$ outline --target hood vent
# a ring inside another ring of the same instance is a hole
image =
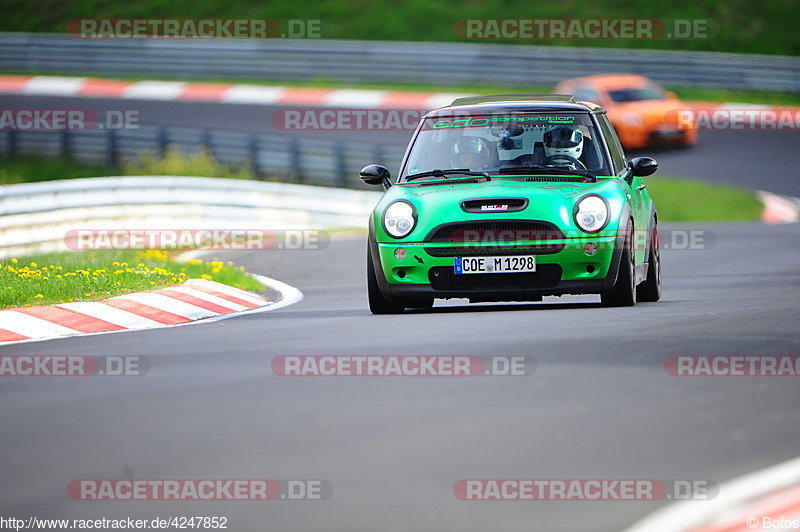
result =
[[[575,175],[577,176],[533,176],[527,177],[522,181],[531,182],[573,182],[588,183],[593,181],[592,178],[581,176]]]
[[[461,202],[461,207],[465,212],[482,214],[493,213],[518,212],[524,210],[528,204],[528,198],[495,198],[480,198],[465,200]]]
[[[477,183],[481,183],[485,181],[481,179],[449,179],[440,181],[428,182],[416,183],[417,186],[422,187],[434,186],[449,185],[460,184]]]

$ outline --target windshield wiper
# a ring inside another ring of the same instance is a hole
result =
[[[466,168],[462,169],[437,169],[433,170],[409,175],[405,177],[405,181],[409,181],[425,177],[447,177],[451,175],[459,175],[478,176],[486,178],[487,181],[492,180],[488,172],[476,172]]]
[[[545,174],[550,173],[569,175],[578,175],[589,178],[596,181],[596,176],[589,171],[576,169],[565,166],[555,166],[531,165],[529,166],[522,166],[501,168],[498,173],[501,174],[511,174],[524,172],[527,173]]]

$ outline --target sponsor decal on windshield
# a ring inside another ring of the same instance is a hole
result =
[[[575,120],[575,116],[537,115],[530,116],[508,116],[486,117],[477,117],[452,120],[438,120],[432,123],[431,127],[435,129],[482,127],[508,122],[538,124],[573,124]]]

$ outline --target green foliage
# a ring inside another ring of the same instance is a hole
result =
[[[743,188],[668,177],[645,178],[649,193],[657,205],[660,221],[667,222],[700,221],[750,221],[759,219],[763,206],[751,191]]]
[[[676,40],[607,40],[535,42],[541,44],[578,46],[699,50],[796,55],[800,52],[800,39],[795,27],[796,0],[765,0],[757,3],[752,0],[696,0],[692,2],[676,2],[669,0],[606,0],[599,2],[568,0],[535,3],[528,0],[468,0],[464,2],[452,0],[408,0],[401,2],[390,0],[296,0],[292,2],[258,2],[254,0],[175,0],[167,3],[157,0],[132,0],[125,2],[110,0],[41,0],[37,2],[22,0],[6,0],[0,24],[0,31],[65,32],[68,20],[78,18],[138,17],[143,18],[285,18],[322,20],[331,30],[326,38],[349,39],[427,41],[457,41],[452,25],[460,18],[622,18],[711,19],[719,26],[719,32],[710,39]]]
[[[28,156],[24,157],[0,158],[0,185],[75,178],[126,175],[158,175],[235,178],[244,179],[251,179],[255,177],[252,169],[245,166],[229,166],[218,164],[207,151],[200,151],[192,155],[187,155],[176,149],[169,149],[164,157],[157,157],[145,152],[137,159],[123,165],[121,169],[104,168],[84,165],[65,159],[50,159]]]
[[[96,301],[132,292],[155,289],[178,284],[193,278],[204,278],[248,290],[262,290],[263,286],[244,271],[229,262],[192,260],[184,262],[177,262],[163,250],[136,251],[118,251],[62,252],[0,260],[0,308],[52,304],[75,301]]]
[[[177,149],[169,149],[163,157],[156,157],[149,153],[144,153],[136,160],[123,166],[123,175],[159,175],[236,178],[241,179],[251,179],[255,177],[252,170],[244,166],[236,167],[219,164],[207,150],[202,150],[194,154],[188,155]]]

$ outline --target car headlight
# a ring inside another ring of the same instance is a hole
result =
[[[604,228],[608,221],[609,215],[609,210],[607,204],[601,197],[594,195],[589,195],[584,197],[578,202],[575,212],[575,220],[578,226],[585,232],[590,233],[594,233],[598,232]]]
[[[385,231],[391,236],[395,238],[402,238],[408,235],[415,227],[417,218],[415,209],[410,203],[403,201],[396,201],[388,206],[383,215],[383,223]]]

